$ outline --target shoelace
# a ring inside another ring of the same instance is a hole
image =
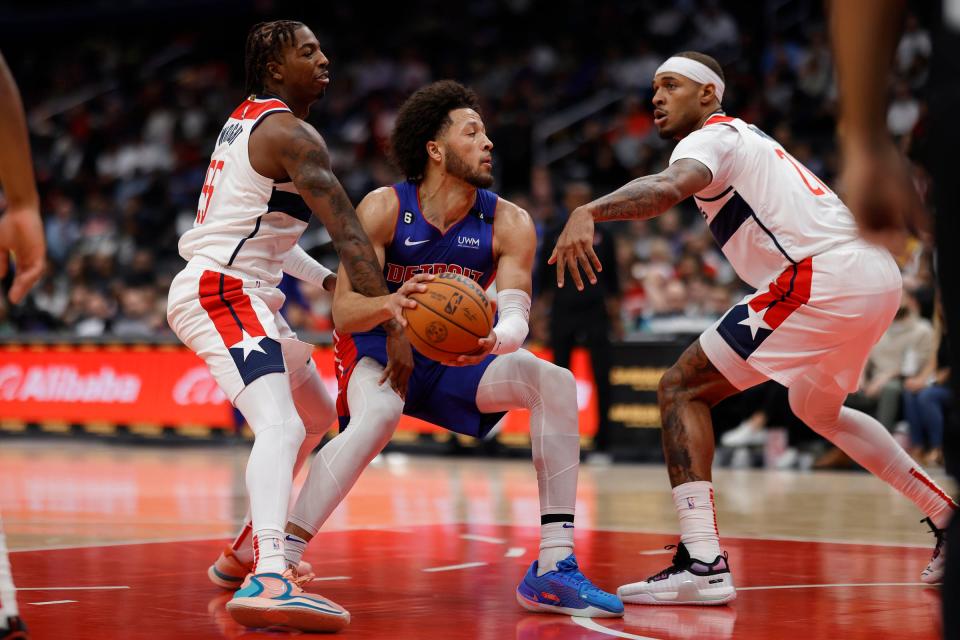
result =
[[[602,590],[594,585],[579,569],[575,558],[567,558],[557,563],[557,567],[558,571],[563,573],[567,577],[579,582],[581,593],[589,592],[596,594],[605,594]]]
[[[298,575],[295,569],[289,568],[283,573],[283,577],[284,577],[298,587],[302,591],[303,586],[312,581],[314,574]]]
[[[664,579],[671,575],[679,572],[685,569],[687,567],[679,565],[679,551],[672,557],[671,565],[658,573],[651,576],[646,579],[647,582]],[[678,549],[677,545],[670,544],[664,547],[665,550]]]
[[[926,523],[929,527],[932,534],[935,535],[936,543],[932,558],[935,559],[939,557],[945,540],[945,530],[937,528],[933,523],[930,517],[921,520],[921,523]]]

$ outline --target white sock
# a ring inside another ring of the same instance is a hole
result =
[[[295,568],[299,565],[308,543],[308,541],[294,534],[286,533],[284,540],[284,553],[287,566]]]
[[[572,522],[551,522],[541,525],[541,539],[538,560],[538,576],[557,569],[557,563],[563,560],[573,553],[574,545],[574,528]]]
[[[680,522],[681,540],[692,558],[711,564],[721,553],[714,500],[712,482],[697,481],[680,484],[671,491]]]
[[[797,416],[815,431],[834,444],[856,462],[909,499],[941,529],[947,525],[957,505],[915,462],[892,437],[878,420],[860,411],[842,406],[847,394],[830,380],[816,381],[805,375],[790,387],[788,396],[791,408]]]
[[[258,574],[265,573],[273,573],[282,574],[286,568],[284,553],[284,535],[282,531],[276,530],[262,530],[254,533],[255,567],[254,573]]]
[[[820,432],[859,464],[915,503],[918,508],[931,519],[936,527],[943,529],[948,525],[956,506],[952,499],[941,489],[892,437],[879,421],[860,411],[845,406],[840,412],[835,429],[830,431],[830,435]]]

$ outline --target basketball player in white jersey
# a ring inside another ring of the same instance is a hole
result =
[[[646,580],[621,586],[618,592],[625,602],[645,604],[723,604],[737,597],[727,560],[720,548],[711,475],[714,441],[709,408],[728,396],[772,378],[788,388],[791,408],[805,423],[916,504],[940,530],[957,506],[870,415],[842,406],[847,394],[855,390],[869,351],[889,325],[898,308],[902,286],[898,268],[888,251],[860,240],[854,218],[835,194],[764,132],[722,112],[723,71],[713,58],[694,51],[676,54],[661,65],[654,78],[654,122],[662,138],[679,140],[667,169],[658,174],[640,178],[572,212],[550,260],[557,265],[558,286],[563,286],[567,269],[579,290],[583,288],[581,267],[591,283],[601,266],[592,250],[594,221],[652,218],[692,195],[717,241],[740,277],[758,291],[744,298],[707,330],[664,375],[658,388],[664,450],[682,537],[670,567]],[[943,554],[936,555],[920,577],[926,582],[938,582],[943,572]]]
[[[194,227],[182,234],[178,250],[188,264],[170,286],[167,320],[180,339],[203,359],[230,401],[240,410],[256,436],[246,472],[252,522],[210,570],[210,578],[222,585],[239,586],[248,570],[254,571],[226,607],[234,618],[247,626],[267,626],[280,623],[303,630],[336,630],[349,623],[349,614],[337,605],[299,589],[297,567],[287,568],[284,558],[284,528],[295,466],[314,448],[335,417],[334,403],[326,392],[310,356],[313,347],[300,342],[278,312],[285,298],[278,288],[283,272],[331,290],[335,277],[296,245],[312,213],[318,216],[330,234],[345,271],[361,295],[383,295],[388,293],[374,252],[343,189],[332,172],[325,142],[305,119],[313,102],[323,95],[329,80],[328,63],[314,34],[300,22],[278,21],[253,26],[246,44],[247,89],[250,96],[231,114],[217,139],[201,193]],[[395,317],[401,318],[401,292],[387,304]],[[253,558],[238,558],[245,539],[252,542]],[[403,330],[397,320],[387,320],[389,332]]]
[[[26,121],[18,88],[2,55],[0,55],[0,184],[7,207],[0,215],[0,279],[6,277],[10,259],[14,262],[16,271],[12,285],[6,296],[11,303],[19,303],[42,274],[45,260],[45,242],[39,208],[39,199],[35,184]],[[0,637],[4,640],[24,640],[28,637],[24,624],[20,621],[2,524],[0,519]]]

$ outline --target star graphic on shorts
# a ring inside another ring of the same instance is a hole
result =
[[[260,346],[260,342],[264,339],[265,336],[251,337],[246,331],[242,329],[242,340],[231,346],[230,348],[241,348],[243,351],[243,360],[246,360],[250,352],[255,351],[266,354],[265,350]]]
[[[754,341],[760,328],[772,331],[772,327],[766,324],[763,318],[763,313],[755,311],[751,305],[747,304],[748,316],[737,324],[750,327],[751,333],[751,337]]]

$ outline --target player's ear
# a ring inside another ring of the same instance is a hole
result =
[[[704,105],[709,105],[716,97],[715,86],[709,83],[702,85],[701,93],[701,103]]]
[[[439,146],[436,141],[430,141],[427,142],[426,148],[428,156],[433,160],[438,161],[438,162],[442,161],[442,153]]]
[[[282,80],[283,78],[280,68],[280,64],[274,61],[267,62],[266,69],[268,74],[270,78],[278,82]]]

